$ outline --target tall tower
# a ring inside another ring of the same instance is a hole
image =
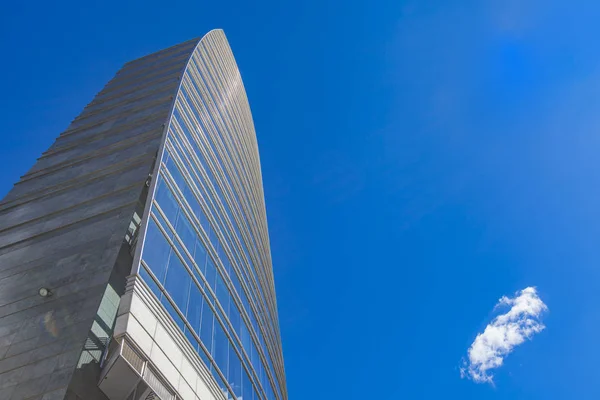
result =
[[[127,63],[0,202],[0,399],[165,400],[287,400],[285,378],[258,149],[251,113],[239,71],[222,30],[213,30],[205,36]]]

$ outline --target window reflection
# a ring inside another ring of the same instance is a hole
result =
[[[161,176],[158,184],[155,198],[165,216],[170,222],[174,226],[179,209],[179,208],[173,194],[167,186],[165,182],[163,177]]]
[[[189,287],[191,282],[191,278],[178,256],[172,256],[169,261],[166,277],[164,285],[165,289],[171,296],[179,310],[185,314],[189,292]]]
[[[270,330],[271,316],[258,276],[265,281],[265,274],[254,263],[262,263],[248,217],[242,210],[241,201],[248,207],[248,194],[231,190],[234,186],[226,171],[225,158],[231,158],[224,144],[224,117],[217,109],[215,115],[206,114],[206,110],[188,106],[179,99],[176,105],[155,193],[155,201],[160,210],[154,208],[148,225],[142,259],[148,270],[141,266],[140,275],[161,302],[224,389],[233,391],[236,397],[245,400],[259,400],[265,397],[257,388],[262,386],[268,400],[276,398],[267,375],[266,370],[276,379],[273,366],[257,318]],[[184,86],[184,97],[190,102],[199,100],[196,92],[203,83],[194,82]],[[265,354],[265,360],[261,359],[257,346]],[[235,203],[239,209],[230,208],[229,202]],[[215,365],[226,379],[221,380]],[[168,295],[162,294],[159,282]],[[267,339],[272,344],[271,331]],[[205,290],[205,280],[210,290]],[[167,220],[174,230],[168,228]],[[243,366],[246,362],[248,372]]]

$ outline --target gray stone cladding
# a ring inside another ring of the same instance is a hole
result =
[[[93,357],[84,363],[82,358],[98,315],[113,313],[114,300],[107,296],[110,279],[116,291],[121,290],[132,261],[124,240],[134,213],[145,201],[147,180],[155,162],[183,70],[198,40],[192,40],[136,60],[126,64],[19,181],[0,204],[0,400],[106,399],[103,394],[86,384],[97,379],[98,364]],[[40,287],[50,288],[52,296],[42,298],[38,293]]]

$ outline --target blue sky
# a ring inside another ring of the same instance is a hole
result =
[[[300,2],[101,1],[65,2],[4,2],[0,7],[0,78],[2,132],[0,136],[0,196],[4,195],[124,62],[218,28],[224,28],[238,62],[251,104],[260,147],[290,399],[599,399],[600,257],[600,47],[600,5],[597,1],[519,0],[356,1],[308,0]],[[470,345],[494,318],[494,307],[502,295],[510,296],[532,285],[549,309],[543,319],[546,329],[514,350],[494,373],[494,386],[461,379],[459,369]]]

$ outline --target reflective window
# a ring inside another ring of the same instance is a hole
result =
[[[194,331],[199,335],[200,334],[202,309],[204,305],[204,298],[199,289],[196,285],[190,285],[190,289],[189,302],[186,313],[186,318],[189,323]]]
[[[166,217],[173,225],[175,224],[179,208],[173,194],[167,186],[165,182],[163,177],[160,177],[156,193],[156,200]]]
[[[164,287],[174,301],[179,310],[185,313],[191,280],[190,276],[178,257],[174,255],[169,261]]]
[[[228,398],[251,400],[282,399],[274,362],[266,344],[277,352],[280,345],[272,319],[273,305],[265,294],[274,295],[264,282],[270,282],[269,260],[264,260],[263,238],[258,229],[263,222],[257,212],[263,206],[260,189],[252,186],[261,176],[254,169],[256,155],[246,149],[255,145],[237,131],[243,127],[223,106],[222,95],[209,88],[214,79],[199,55],[195,55],[184,75],[168,132],[149,221],[142,258],[144,266],[140,267],[140,275],[160,301],[207,366]]]
[[[167,265],[171,251],[171,247],[153,219],[150,219],[149,222],[144,246],[143,259],[148,266],[159,281],[162,282],[164,279]]]
[[[195,245],[196,241],[196,234],[186,216],[182,213],[180,213],[177,222],[176,227],[176,231],[179,237],[191,255],[194,256]]]
[[[162,304],[178,326],[183,330],[184,328],[184,323],[183,321],[177,312],[168,299],[163,293],[161,296],[161,302]]]
[[[228,358],[229,342],[222,327],[220,323],[215,320],[213,338],[213,344],[212,355],[215,360],[217,365],[227,378]]]
[[[212,354],[213,350],[213,346],[214,320],[214,316],[213,312],[210,308],[207,303],[203,304],[201,319],[200,337],[208,353]]]

